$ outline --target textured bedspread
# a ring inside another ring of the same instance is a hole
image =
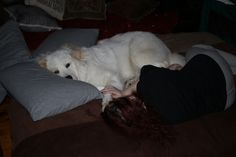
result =
[[[154,141],[135,139],[131,139],[121,135],[110,128],[102,119],[100,113],[100,100],[95,100],[72,110],[58,115],[35,122],[33,122],[26,110],[18,102],[12,102],[9,106],[9,113],[11,122],[13,149],[13,157],[101,157],[161,157],[236,157],[236,103],[225,112],[213,113],[197,119],[173,126],[171,129],[173,133],[173,141],[164,145]],[[185,52],[191,45],[200,43],[217,45],[217,48],[236,54],[236,49],[232,48],[225,44],[220,40],[206,33],[189,33],[185,34],[180,34],[176,36],[168,35],[160,36],[163,40],[173,52]]]
[[[188,156],[204,157],[214,156],[221,157],[232,157],[236,156],[235,146],[236,140],[235,131],[236,133],[236,104],[225,112],[211,114],[204,117],[175,126],[172,128],[174,140],[170,143],[163,145],[157,142],[135,139],[130,139],[114,131],[108,126],[103,121],[95,110],[93,110],[95,104],[86,104],[84,107],[85,111],[89,111],[87,117],[90,115],[96,115],[96,120],[90,121],[84,123],[51,129],[32,136],[25,139],[15,148],[13,156],[16,157],[50,157],[54,156],[59,157],[63,157],[67,156],[72,157],[102,157],[106,156],[119,157],[150,157],[154,156],[163,157],[171,156],[178,157]]]

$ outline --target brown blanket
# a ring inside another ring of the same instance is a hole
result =
[[[11,126],[13,147],[13,157],[89,157],[104,157],[108,156],[115,157],[194,157],[236,157],[236,103],[225,112],[213,113],[194,120],[170,127],[173,133],[173,141],[164,145],[154,141],[135,139],[128,138],[111,129],[103,120],[100,115],[100,100],[96,100],[64,113],[35,122],[33,122],[26,110],[21,105],[13,101],[9,106],[9,113],[11,122]],[[236,49],[225,44],[220,40],[207,33],[184,33],[182,34],[161,36],[164,42],[175,52],[185,52],[191,45],[200,43],[217,45],[216,47],[236,54]]]
[[[235,147],[236,143],[236,104],[231,107],[230,109],[224,112],[210,114],[201,118],[178,125],[171,128],[173,131],[174,140],[170,143],[163,145],[153,141],[134,139],[130,139],[121,135],[117,132],[113,131],[110,127],[106,125],[94,109],[94,104],[86,104],[85,107],[87,111],[95,111],[93,112],[87,112],[88,115],[98,115],[97,120],[81,124],[68,126],[50,130],[34,135],[22,141],[16,148],[13,155],[15,157],[66,157],[64,156],[73,157],[103,157],[107,156],[118,157],[165,157],[169,156],[180,157],[187,156],[192,157],[196,156],[197,157],[235,157],[236,155]]]

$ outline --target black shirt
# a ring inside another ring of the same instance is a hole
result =
[[[144,66],[141,70],[140,80],[137,86],[137,92],[140,98],[147,104],[153,106],[154,110],[158,112],[164,121],[174,124],[195,118],[208,113],[220,111],[224,110],[226,102],[226,84],[224,76],[222,71],[218,65],[213,59],[206,55],[201,54],[194,57],[179,71],[175,71],[164,68],[160,68],[150,65]]]

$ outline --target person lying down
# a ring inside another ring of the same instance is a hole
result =
[[[171,66],[168,68],[160,68],[150,65],[146,65],[142,67],[139,80],[133,82],[129,87],[122,91],[119,90],[113,87],[107,87],[102,90],[103,93],[109,93],[112,95],[113,99],[105,109],[102,115],[105,121],[114,126],[123,132],[127,133],[131,136],[150,137],[153,139],[158,139],[170,136],[169,135],[167,127],[195,119],[210,113],[223,111],[229,108],[233,104],[235,97],[235,86],[231,68],[227,62],[214,48],[210,48],[203,45],[196,45],[189,50],[186,55],[187,64],[183,67],[176,65]]]

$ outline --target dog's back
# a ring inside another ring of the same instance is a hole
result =
[[[173,55],[167,46],[155,35],[149,32],[136,31],[134,32],[129,32],[116,35],[111,38],[105,39],[98,42],[98,44],[92,47],[96,51],[94,56],[100,60],[98,64],[102,65],[105,69],[107,68],[118,73],[124,80],[127,80],[138,76],[140,69],[143,65],[153,65],[159,67],[166,67],[170,65],[170,63],[176,62],[177,63],[182,63],[180,55]],[[104,55],[106,57],[100,57]],[[91,53],[91,49],[89,50]]]

